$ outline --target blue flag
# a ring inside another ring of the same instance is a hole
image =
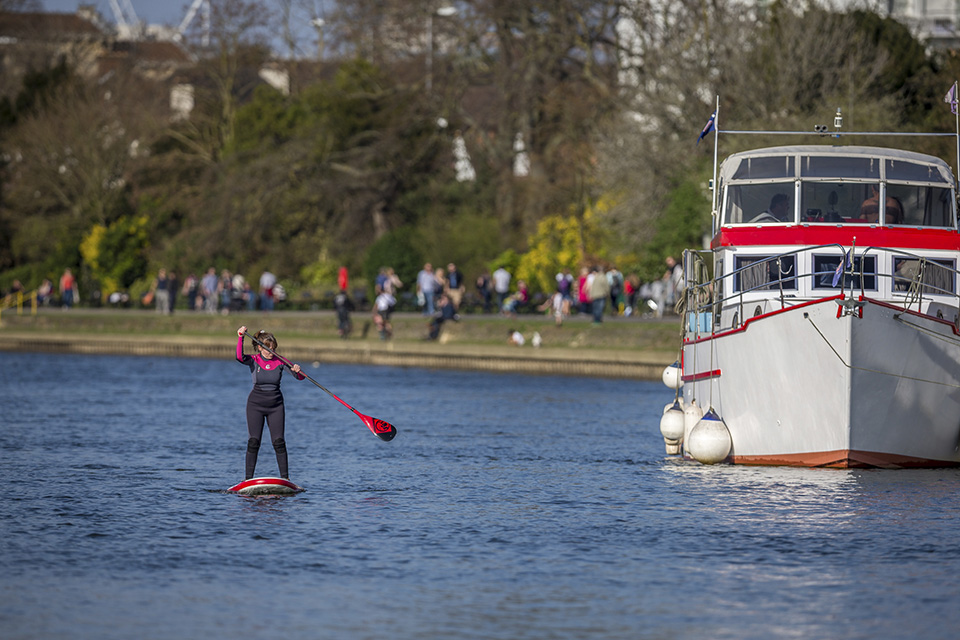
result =
[[[706,124],[703,128],[697,140],[697,145],[699,145],[699,142],[714,129],[716,116],[716,110],[710,117]]]
[[[957,84],[955,83],[951,87],[947,93],[944,98],[944,102],[950,104],[952,113],[957,115],[958,111]]]
[[[835,271],[832,282],[832,287],[837,287],[840,280],[845,269],[850,268],[850,252],[845,252]]]

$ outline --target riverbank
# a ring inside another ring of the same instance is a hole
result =
[[[459,322],[446,323],[438,341],[425,340],[428,321],[418,314],[396,314],[393,319],[393,339],[381,341],[367,314],[354,314],[354,330],[347,340],[338,338],[334,313],[322,311],[302,311],[216,315],[188,312],[165,316],[143,310],[81,309],[41,309],[34,317],[26,308],[21,316],[7,310],[0,318],[0,350],[100,354],[225,358],[234,357],[236,327],[246,324],[252,332],[263,328],[277,335],[280,352],[290,359],[305,363],[338,363],[419,367],[658,380],[664,367],[675,360],[680,328],[676,317],[664,320],[611,317],[597,327],[585,317],[569,318],[562,327],[556,327],[551,317],[526,314],[517,318],[464,315]],[[528,339],[523,348],[506,344],[508,328],[518,330]],[[536,349],[531,343],[534,331],[541,335],[542,346]]]

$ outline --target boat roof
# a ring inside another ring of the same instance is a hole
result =
[[[866,158],[908,162],[936,169],[942,181],[952,185],[954,182],[952,170],[948,164],[938,157],[916,152],[893,148],[866,146],[790,145],[749,150],[732,154],[726,158],[720,166],[719,173],[721,180],[725,182],[734,179],[742,163],[757,158],[783,156],[804,156]]]

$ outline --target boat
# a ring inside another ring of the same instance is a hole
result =
[[[683,335],[679,361],[664,373],[664,382],[676,390],[676,401],[666,407],[660,427],[669,453],[708,463],[853,468],[943,467],[960,465],[960,303],[957,268],[960,255],[955,174],[942,158],[895,147],[842,145],[842,117],[838,109],[833,131],[818,125],[819,142],[759,148],[731,154],[714,167],[712,240],[709,249],[684,252]],[[960,134],[928,134],[956,136],[960,165]]]

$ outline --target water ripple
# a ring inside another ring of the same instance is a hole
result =
[[[5,396],[19,399],[4,412],[0,457],[8,484],[0,508],[5,553],[0,554],[0,618],[5,638],[56,637],[130,638],[241,637],[265,628],[263,611],[270,611],[270,631],[282,637],[497,639],[680,637],[743,638],[798,637],[888,638],[905,629],[922,638],[953,638],[960,623],[957,607],[960,560],[960,471],[873,471],[705,466],[665,458],[657,424],[668,393],[660,384],[329,365],[314,373],[366,413],[387,418],[401,430],[395,442],[381,443],[351,413],[312,386],[284,380],[292,477],[308,492],[284,498],[244,498],[224,491],[241,476],[246,435],[243,412],[250,376],[234,362],[6,353],[0,373]],[[268,445],[261,450],[259,472],[274,473],[276,462]]]

